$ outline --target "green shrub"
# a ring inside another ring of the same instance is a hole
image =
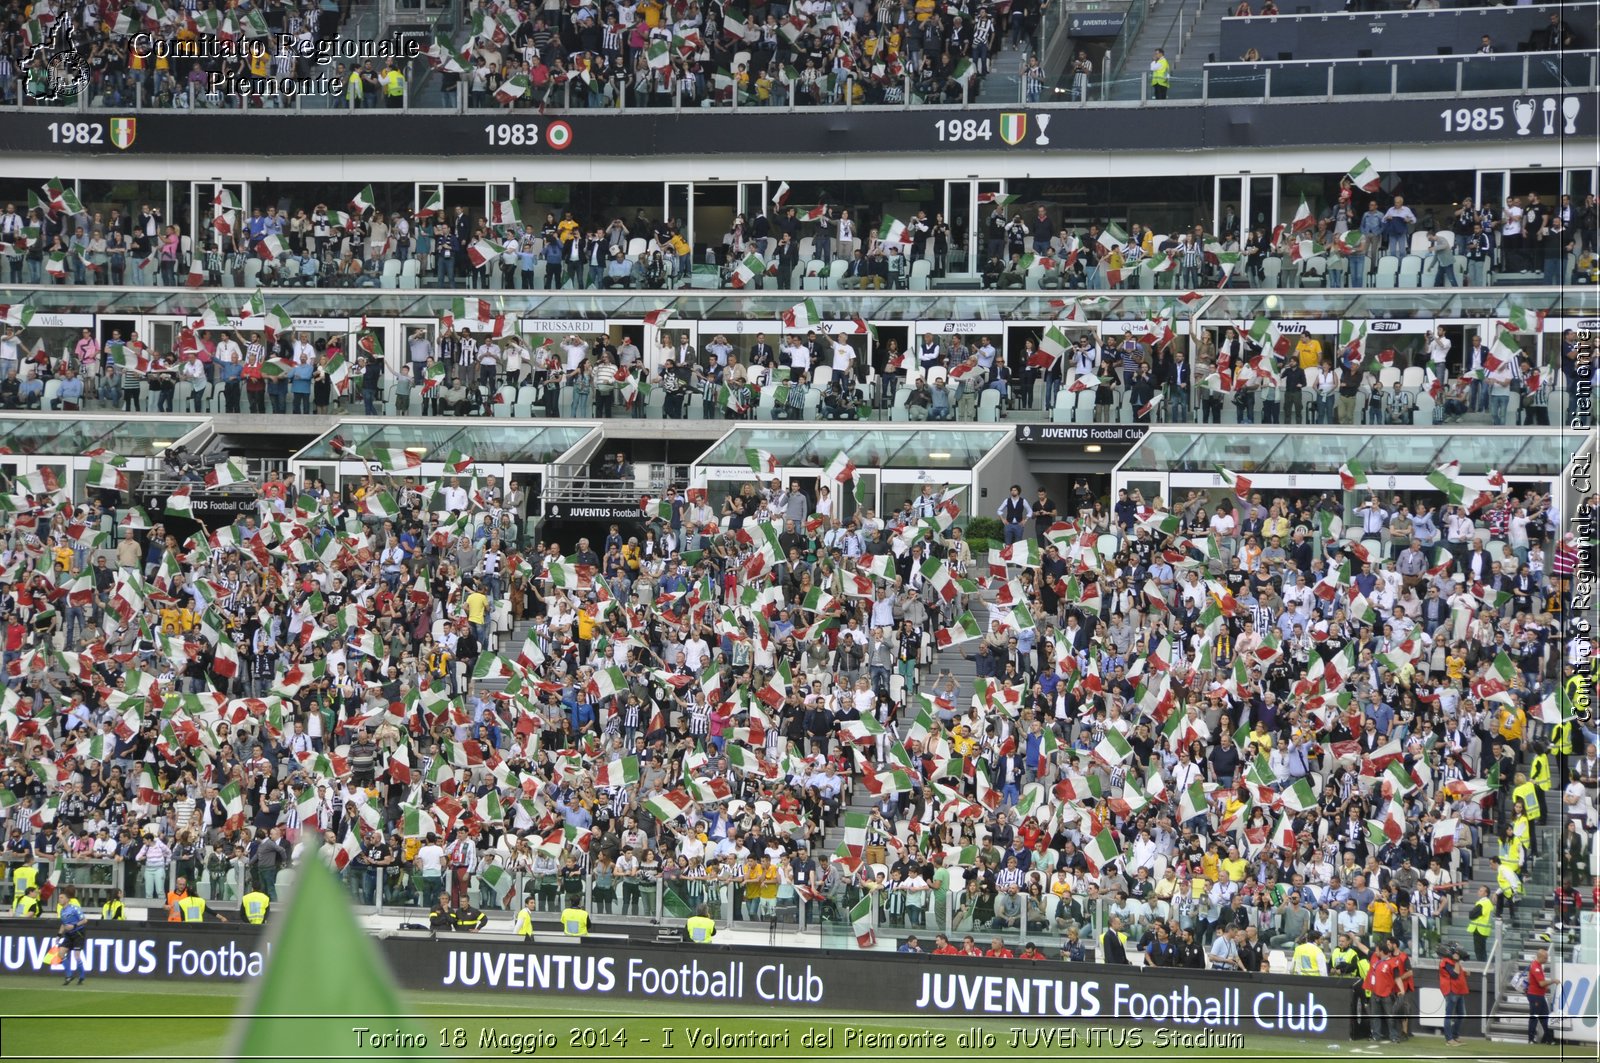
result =
[[[998,518],[992,517],[973,517],[968,520],[964,535],[969,541],[981,538],[986,539],[999,540],[1003,539],[1003,528]]]

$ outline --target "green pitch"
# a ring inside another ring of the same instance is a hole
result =
[[[1485,1042],[1450,1050],[1434,1035],[1399,1046],[1355,1044],[1336,1036],[1316,1039],[1075,1023],[901,1019],[788,1009],[729,1009],[714,1017],[690,1006],[650,1006],[637,1001],[591,1002],[555,996],[510,997],[410,991],[403,996],[413,1012],[407,1026],[374,1018],[279,1017],[270,1019],[286,1060],[423,1058],[436,1060],[493,1059],[773,1061],[791,1059],[891,1060],[941,1054],[992,1060],[1067,1057],[1080,1059],[1207,1058],[1236,1062],[1306,1058],[1457,1059],[1464,1060],[1561,1059],[1560,1049]],[[0,976],[0,1059],[66,1061],[173,1061],[221,1059],[228,1052],[233,1018],[246,1004],[241,987],[101,980],[64,988],[55,976]],[[313,1051],[320,1044],[334,1044],[338,1052]]]

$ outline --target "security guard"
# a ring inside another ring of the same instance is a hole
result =
[[[1154,54],[1154,58],[1150,65],[1150,83],[1153,99],[1162,100],[1166,99],[1170,88],[1171,70],[1171,65],[1162,48],[1156,48]]]
[[[182,921],[201,923],[207,921],[207,907],[206,902],[203,898],[196,896],[186,896],[178,902],[178,908],[182,916]],[[211,914],[217,921],[227,922],[227,918],[219,913],[212,912]]]
[[[126,912],[121,889],[113,889],[109,898],[102,906],[102,919],[110,921],[121,921],[126,919]]]
[[[437,897],[437,902],[430,911],[429,916],[430,929],[435,932],[455,929],[455,912],[447,893],[442,893]]]
[[[1480,886],[1468,923],[1468,928],[1473,940],[1475,959],[1479,962],[1487,962],[1488,943],[1493,931],[1492,918],[1494,907],[1488,886]]]
[[[1549,763],[1549,748],[1542,743],[1536,743],[1533,747],[1534,755],[1530,761],[1529,780],[1536,788],[1536,804],[1539,820],[1548,815],[1547,794],[1551,784],[1551,773]]]
[[[169,922],[180,922],[184,921],[180,905],[188,895],[187,880],[183,877],[179,877],[174,884],[174,888],[166,894],[166,906]]]
[[[257,925],[263,924],[271,904],[269,896],[259,890],[253,890],[241,899],[241,912],[246,922]]]
[[[708,908],[704,905],[699,905],[693,915],[686,920],[685,928],[689,941],[698,944],[710,944],[716,932],[716,924],[708,915]]]
[[[1292,962],[1292,971],[1296,975],[1324,977],[1328,974],[1326,958],[1320,945],[1320,933],[1313,930],[1307,934],[1306,938],[1294,948]]]
[[[533,915],[536,911],[537,897],[530,893],[525,899],[524,907],[517,912],[514,921],[513,932],[518,935],[525,941],[530,940],[534,932]]]
[[[574,905],[569,905],[561,911],[560,919],[562,930],[566,936],[581,938],[586,936],[589,931],[589,913],[582,908]]]
[[[1541,801],[1539,787],[1522,772],[1516,774],[1511,796],[1514,802],[1520,799],[1527,822],[1526,843],[1529,856],[1538,856],[1538,850],[1535,838],[1537,826],[1541,816]]]
[[[1347,933],[1340,933],[1338,943],[1333,952],[1333,972],[1339,975],[1354,975],[1364,983],[1371,963],[1365,954],[1355,949],[1352,937]]]
[[[1572,734],[1573,724],[1571,720],[1553,726],[1550,735],[1550,750],[1559,757],[1571,756],[1573,751]]]
[[[13,897],[19,899],[30,889],[37,886],[38,870],[37,865],[30,862],[20,864],[12,871],[13,887]]]
[[[459,931],[468,932],[474,932],[482,928],[486,922],[486,917],[484,913],[469,903],[457,907],[454,911],[454,928]]]
[[[14,901],[12,912],[13,917],[38,918],[41,914],[41,907],[39,899],[39,891],[37,886],[30,885]]]

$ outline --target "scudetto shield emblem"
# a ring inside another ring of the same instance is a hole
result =
[[[136,136],[137,119],[132,117],[111,119],[109,124],[110,138],[114,146],[121,150],[126,150],[134,143]]]
[[[1015,145],[1019,143],[1025,138],[1027,130],[1027,114],[1018,112],[1009,112],[1000,114],[999,128],[1001,139],[1008,145]]]

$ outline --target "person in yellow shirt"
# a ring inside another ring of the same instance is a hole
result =
[[[763,918],[771,917],[775,910],[781,875],[779,867],[771,861],[770,857],[763,855],[761,859],[761,883],[759,889],[760,913]]]
[[[747,920],[754,921],[759,917],[761,887],[763,879],[763,870],[760,860],[752,855],[746,862],[743,872],[743,891],[745,915]]]
[[[1227,857],[1220,862],[1221,870],[1228,873],[1230,882],[1239,883],[1244,882],[1248,867],[1248,862],[1240,856],[1237,846],[1230,846]]]
[[[1201,869],[1201,876],[1206,883],[1218,882],[1220,870],[1220,857],[1215,848],[1207,850],[1202,856]]]
[[[1390,890],[1386,888],[1368,905],[1368,911],[1371,917],[1371,926],[1372,942],[1374,947],[1380,945],[1392,935],[1394,928],[1394,920],[1397,908],[1392,899]]]
[[[252,45],[249,52],[248,63],[252,77],[265,78],[269,75],[270,58],[265,47],[258,43]]]
[[[662,4],[657,0],[645,0],[637,5],[637,14],[643,18],[646,26],[653,29],[661,24]]]
[[[1451,682],[1459,684],[1464,678],[1466,670],[1466,660],[1463,647],[1458,644],[1448,652],[1446,659],[1446,674]]]
[[[577,237],[580,231],[580,225],[573,217],[571,211],[566,211],[557,226],[557,235],[564,247]],[[639,9],[644,10],[644,5]]]
[[[490,604],[488,596],[484,593],[480,584],[474,583],[464,601],[464,607],[468,621],[473,626],[479,637],[480,646],[487,650],[486,632],[485,625]]]
[[[1300,367],[1305,370],[1319,367],[1321,363],[1322,351],[1322,344],[1308,332],[1302,335],[1295,348]]]
[[[915,19],[918,24],[926,22],[935,13],[937,5],[934,0],[916,0],[914,8]]]
[[[406,80],[403,73],[395,66],[391,59],[380,76],[380,82],[385,96],[386,106],[392,109],[397,109],[403,107],[406,90]]]

